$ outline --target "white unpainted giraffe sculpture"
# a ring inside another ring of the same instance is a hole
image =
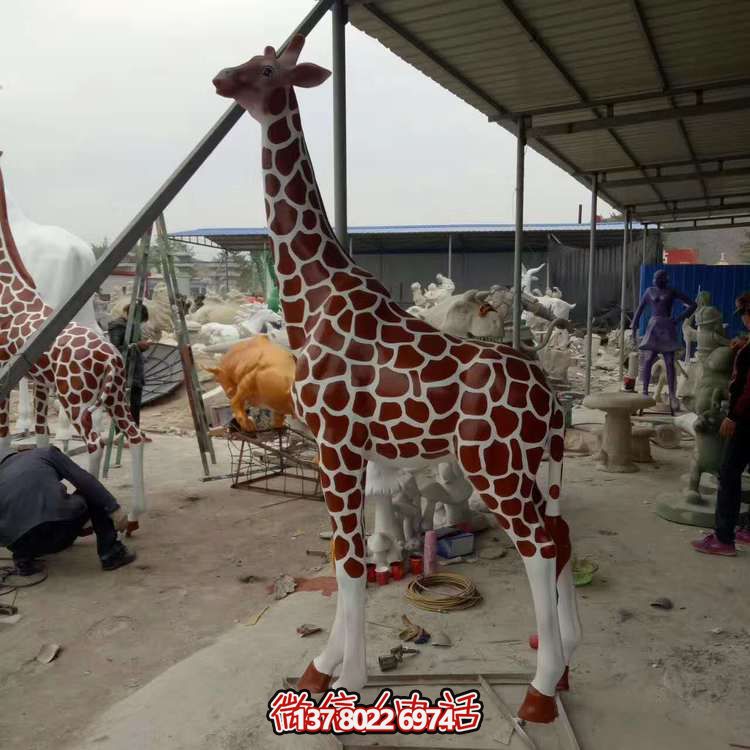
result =
[[[77,288],[80,279],[88,275],[96,264],[96,258],[90,245],[80,238],[61,227],[36,223],[26,216],[10,196],[6,194],[10,228],[20,255],[43,301],[54,310],[62,305]],[[19,383],[19,397],[18,414],[15,428],[17,432],[30,431],[34,425],[28,382],[24,377]],[[78,323],[97,333],[101,332],[94,313],[93,301],[89,298],[75,316]],[[72,433],[72,428],[64,410],[60,409],[55,433],[58,439],[68,440]],[[47,436],[37,435],[37,444],[43,444]]]
[[[402,310],[370,273],[357,266],[335,237],[325,213],[305,142],[293,86],[314,87],[325,81],[330,73],[314,64],[297,64],[305,38],[297,35],[280,57],[271,46],[245,64],[221,71],[213,81],[218,94],[234,99],[261,123],[263,134],[262,163],[268,223],[290,346],[297,360],[294,400],[298,416],[306,422],[318,442],[322,486],[332,525],[338,595],[336,615],[327,646],[306,669],[298,686],[316,693],[328,688],[336,671],[339,676],[332,686],[358,690],[366,683],[365,626],[365,549],[362,531],[363,478],[368,459],[412,467],[454,456],[473,485],[514,542],[524,561],[531,587],[540,641],[536,674],[518,714],[524,719],[547,723],[556,717],[555,689],[567,689],[567,665],[580,636],[572,577],[569,533],[559,509],[564,441],[564,416],[540,368],[509,347],[466,341],[440,332]],[[537,475],[545,448],[550,453],[548,494],[537,483]]]
[[[92,412],[102,405],[130,441],[133,472],[133,500],[129,516],[131,532],[137,525],[137,517],[145,508],[143,485],[143,436],[129,413],[125,390],[126,380],[124,363],[118,351],[97,333],[73,321],[64,328],[48,351],[42,355],[28,372],[28,378],[33,383],[36,406],[35,432],[41,436],[47,436],[47,390],[54,388],[71,422],[87,444],[89,455],[89,472],[98,477],[103,443],[93,423]],[[9,224],[2,174],[0,170],[0,365],[7,363],[17,354],[31,335],[39,329],[53,311],[38,295],[34,282],[19,255]],[[10,448],[7,398],[0,401],[0,459]]]

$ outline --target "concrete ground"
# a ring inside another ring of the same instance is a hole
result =
[[[90,541],[49,559],[50,578],[40,586],[20,593],[17,603],[24,618],[14,626],[0,626],[0,735],[3,747],[37,750],[131,750],[232,750],[278,747],[326,748],[328,740],[274,736],[265,717],[268,699],[285,675],[297,675],[321,648],[332,620],[336,595],[299,591],[276,603],[265,588],[277,574],[328,576],[329,568],[304,551],[327,547],[317,534],[328,526],[323,505],[310,501],[283,501],[263,495],[229,489],[228,482],[200,483],[195,443],[187,438],[157,436],[147,455],[147,478],[153,508],[133,544],[140,552],[137,565],[112,573],[100,573]],[[665,523],[653,514],[657,496],[677,483],[689,464],[689,451],[653,449],[658,462],[628,476],[597,472],[590,457],[566,458],[563,507],[572,529],[576,554],[596,559],[601,565],[592,585],[578,590],[585,637],[575,658],[566,705],[582,748],[726,749],[730,743],[750,746],[749,597],[750,551],[731,559],[698,556],[687,544],[698,530]],[[395,644],[401,614],[429,628],[444,630],[454,641],[450,649],[427,646],[401,669],[404,673],[511,672],[533,671],[535,656],[525,643],[534,626],[529,593],[520,558],[511,550],[505,557],[452,567],[474,579],[485,600],[472,610],[441,615],[420,611],[403,600],[404,582],[368,589],[368,666],[377,675],[377,657]],[[42,643],[59,642],[64,650],[46,667],[33,660]],[[294,629],[303,622],[323,626],[323,633],[300,640]],[[479,547],[509,543],[502,533],[490,531],[479,537]],[[127,491],[128,468],[115,471],[109,484],[117,491]],[[649,602],[664,595],[674,602],[673,610],[654,609]],[[255,625],[250,624],[265,605],[270,605]],[[262,580],[243,584],[249,574]],[[451,738],[450,747],[468,746]]]

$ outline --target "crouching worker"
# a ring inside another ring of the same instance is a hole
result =
[[[38,571],[33,558],[59,552],[71,546],[77,537],[89,533],[85,528],[90,523],[96,536],[97,550],[103,570],[113,570],[133,562],[137,556],[116,538],[118,530],[123,530],[127,523],[127,516],[111,493],[95,478],[55,447],[45,447],[9,454],[0,463],[0,545],[7,546],[12,552],[17,572],[22,575],[29,575]],[[67,480],[75,491],[69,495],[61,480]]]

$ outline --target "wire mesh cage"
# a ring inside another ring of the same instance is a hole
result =
[[[323,500],[317,458],[317,447],[311,436],[287,426],[277,429],[270,427],[270,419],[264,419],[264,415],[253,413],[258,428],[255,433],[247,433],[237,429],[236,423],[232,423],[227,432],[229,450],[232,464],[232,488],[242,488],[282,496],[319,500]]]

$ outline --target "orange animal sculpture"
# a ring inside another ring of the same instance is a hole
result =
[[[283,427],[286,416],[294,414],[291,392],[295,377],[296,362],[288,351],[273,343],[264,335],[258,335],[251,339],[238,343],[225,354],[217,368],[204,368],[212,373],[229,398],[233,415],[242,428],[248,432],[256,431],[255,421],[245,413],[247,405],[272,409],[274,416],[272,425],[275,429]]]

